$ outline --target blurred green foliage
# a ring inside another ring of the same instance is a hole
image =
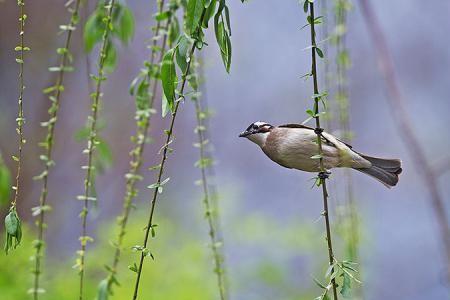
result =
[[[233,213],[233,221],[226,232],[228,244],[234,249],[238,248],[240,253],[228,253],[229,269],[232,296],[250,300],[273,299],[294,300],[313,299],[319,290],[312,281],[312,276],[321,277],[325,271],[326,265],[312,265],[312,256],[327,254],[317,251],[323,248],[323,234],[313,222],[302,223],[297,220],[287,220],[279,221],[260,213],[246,214],[244,218],[237,213]],[[142,299],[208,300],[217,298],[216,283],[212,271],[213,266],[210,251],[207,246],[207,234],[199,234],[194,230],[165,218],[158,218],[158,236],[150,242],[149,247],[155,257],[155,262],[149,258],[144,262],[149,265],[144,269],[141,290]],[[29,255],[32,248],[29,239],[25,239],[22,246],[8,256],[1,254],[0,291],[2,300],[28,299],[27,289],[30,285],[31,278],[28,272],[31,266]],[[74,260],[50,245],[42,287],[46,290],[45,299],[49,300],[72,299],[78,292],[77,271],[71,268]],[[87,255],[86,262],[86,299],[95,299],[98,284],[105,274],[104,265],[109,264],[114,249],[108,244],[116,226],[108,221],[101,225],[97,236]],[[122,261],[118,271],[118,278],[120,285],[109,299],[127,299],[131,297],[135,274],[127,268],[137,260],[140,252],[132,252],[131,247],[140,241],[142,233],[142,214],[138,213],[130,222],[125,240]],[[29,228],[24,225],[25,236],[30,236]],[[305,270],[314,270],[312,274]]]
[[[0,208],[8,203],[9,203],[9,199],[11,192],[11,175],[9,170],[6,165],[5,165],[2,157],[0,153]]]

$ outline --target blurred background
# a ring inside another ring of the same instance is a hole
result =
[[[230,284],[231,299],[313,299],[321,293],[312,278],[322,278],[327,266],[327,253],[320,190],[311,188],[313,175],[282,168],[272,162],[253,144],[236,136],[250,124],[259,120],[274,124],[301,122],[308,117],[304,110],[312,107],[312,83],[299,78],[310,70],[310,52],[301,50],[309,45],[309,31],[300,29],[305,23],[305,15],[298,1],[250,1],[244,4],[236,0],[229,1],[232,29],[233,60],[230,74],[225,73],[213,34],[207,33],[208,46],[202,52],[205,77],[203,92],[214,114],[210,121],[210,133],[214,148],[215,167],[223,234],[225,242],[224,251]],[[402,141],[389,108],[386,87],[378,67],[375,48],[359,6],[357,2],[349,13],[347,42],[352,62],[349,72],[350,115],[354,149],[377,156],[401,158],[404,166],[399,185],[390,191],[374,180],[361,174],[353,174],[354,193],[361,235],[358,245],[358,259],[362,286],[356,287],[354,299],[449,299],[449,288],[445,275],[445,257],[428,190]],[[145,262],[141,299],[215,299],[216,293],[200,188],[193,183],[201,174],[193,165],[198,158],[198,150],[191,145],[197,141],[195,111],[190,99],[185,101],[177,121],[173,154],[169,157],[166,173],[171,179],[157,206],[158,237],[150,245],[157,260]],[[407,101],[407,111],[428,158],[433,165],[449,159],[450,138],[445,128],[449,128],[450,60],[448,35],[450,2],[401,0],[391,2],[371,1],[387,39],[401,88]],[[73,138],[77,131],[85,125],[90,103],[81,31],[75,31],[72,49],[76,71],[67,75],[56,134],[54,157],[56,165],[50,176],[49,204],[54,208],[48,216],[47,247],[43,284],[47,292],[42,299],[68,299],[76,296],[78,274],[73,268],[81,227],[78,216],[83,204],[75,199],[83,190],[85,156],[81,153],[86,144]],[[87,299],[93,299],[98,281],[104,277],[103,265],[110,262],[113,249],[109,244],[116,232],[115,219],[121,209],[131,144],[130,137],[135,131],[134,100],[128,93],[129,84],[142,67],[143,60],[147,59],[155,1],[138,1],[127,2],[135,15],[136,31],[131,44],[118,49],[118,67],[105,83],[102,110],[102,137],[109,143],[112,153],[112,164],[95,180],[99,202],[89,217],[88,229],[96,242],[89,246],[87,254]],[[54,50],[61,46],[65,36],[57,34],[59,24],[67,23],[68,15],[61,1],[27,1],[26,43],[33,50],[25,57],[25,134],[27,141],[24,152],[23,190],[18,206],[25,228],[23,245],[9,255],[0,254],[0,299],[27,299],[26,292],[31,285],[29,257],[32,253],[31,241],[36,237],[30,208],[37,206],[41,183],[31,179],[42,170],[37,143],[44,138],[45,130],[38,123],[47,119],[48,99],[41,91],[55,80],[46,68],[55,64]],[[17,1],[3,0],[0,4],[0,149],[4,162],[14,174],[14,164],[10,156],[16,152],[17,66],[13,49],[17,43]],[[141,243],[149,206],[150,191],[144,187],[154,182],[155,174],[147,169],[159,160],[159,150],[168,119],[161,120],[159,112],[152,121],[151,135],[154,141],[146,149],[143,172],[145,176],[127,234],[126,247]],[[345,239],[338,229],[339,204],[342,200],[343,172],[335,171],[330,182],[331,221],[336,225],[333,234],[337,258],[346,259]],[[130,296],[135,274],[125,268],[137,259],[137,254],[126,250],[122,259],[121,287],[117,288],[113,299],[125,299]],[[450,173],[445,170],[438,178],[439,188],[448,203]],[[2,199],[0,210],[3,219],[7,212],[9,199]]]

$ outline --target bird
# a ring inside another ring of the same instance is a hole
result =
[[[322,130],[317,130],[311,127],[299,124],[289,124],[273,126],[266,122],[259,121],[253,123],[244,131],[239,134],[239,136],[248,139],[259,146],[262,150],[271,160],[284,167],[309,172],[321,172],[320,161],[318,154],[317,132],[319,133],[322,141],[322,158],[324,167],[327,173],[334,168],[350,168],[359,171],[376,179],[389,188],[395,186],[399,180],[399,176],[402,171],[402,164],[400,159],[391,159],[375,157],[360,153],[354,150],[349,144],[345,143],[334,136]]]

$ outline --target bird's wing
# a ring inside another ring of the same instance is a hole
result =
[[[313,130],[314,132],[314,128],[300,124],[290,123],[288,124],[279,125],[278,127],[283,128],[299,128]],[[336,147],[337,149],[337,145],[330,139],[323,135],[322,134],[323,139],[330,145],[332,145]],[[336,140],[344,144],[351,149],[352,149],[352,146],[341,140],[333,136]]]
[[[277,127],[286,128],[302,128],[307,129],[314,130],[314,128],[300,124],[289,123],[291,124],[286,124],[280,125]]]

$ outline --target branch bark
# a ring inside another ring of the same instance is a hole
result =
[[[329,263],[330,266],[334,264],[334,256],[332,244],[330,224],[328,212],[328,194],[326,182],[326,178],[328,177],[326,169],[325,170],[322,154],[323,154],[322,147],[322,133],[323,129],[321,127],[319,113],[319,104],[321,97],[319,93],[317,69],[316,56],[316,48],[317,50],[316,40],[314,8],[314,3],[310,1],[309,6],[310,16],[311,48],[312,67],[311,72],[313,78],[314,96],[314,111],[316,127],[315,131],[317,135],[317,139],[320,169],[319,178],[323,196],[323,206],[324,208],[323,215],[325,219],[327,245],[328,249]],[[335,280],[334,277],[331,281],[334,300],[338,300]]]

